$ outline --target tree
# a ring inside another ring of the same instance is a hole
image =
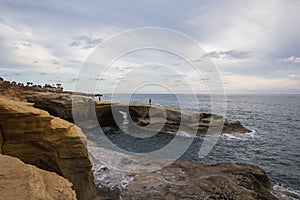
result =
[[[31,82],[27,82],[27,85],[25,86],[32,86],[34,84]]]

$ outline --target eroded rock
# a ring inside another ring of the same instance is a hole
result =
[[[78,127],[64,120],[50,115],[45,111],[39,109],[33,108],[31,104],[24,102],[11,100],[0,96],[0,125],[3,139],[2,144],[2,154],[9,155],[20,159],[27,164],[31,164],[48,171],[55,172],[72,182],[78,199],[85,199],[89,200],[95,198],[95,186],[93,174],[91,170],[92,166],[88,154],[86,147],[86,137]]]
[[[96,176],[97,190],[98,195],[105,199],[121,199],[125,200],[140,199],[159,199],[163,200],[184,199],[222,199],[245,200],[276,200],[277,198],[272,195],[272,184],[264,171],[260,168],[253,165],[237,163],[226,163],[211,165],[206,165],[198,163],[178,160],[170,162],[170,160],[145,158],[127,155],[99,147],[95,144],[89,142],[89,151],[93,154],[94,172]],[[148,169],[147,173],[144,169]]]
[[[25,93],[21,96],[28,101],[34,103],[34,107],[48,111],[51,115],[56,116],[74,123],[74,115],[76,119],[76,124],[84,128],[97,126],[98,122],[102,127],[111,126],[116,126],[122,122],[123,118],[119,111],[125,112],[132,121],[131,122],[132,128],[141,129],[141,131],[161,130],[159,132],[173,132],[175,133],[179,131],[194,133],[198,135],[206,135],[211,126],[211,135],[216,132],[229,133],[246,133],[251,131],[242,126],[240,122],[228,120],[221,116],[215,114],[207,113],[192,112],[163,107],[154,105],[140,104],[128,104],[130,105],[96,101],[91,98],[80,96],[75,97],[68,94],[50,94],[41,92],[39,93]]]
[[[270,182],[264,171],[258,167],[252,165],[232,163],[226,163],[208,166],[197,163],[182,161],[177,161],[172,164],[162,169],[152,173],[132,174],[131,176],[134,180],[127,187],[122,196],[123,199],[138,199],[142,198],[153,199],[228,199],[245,200],[266,199],[271,200],[276,199],[270,192],[272,184]]]
[[[76,200],[76,196],[75,191],[71,189],[72,183],[66,179],[59,176],[55,173],[42,170],[34,166],[24,163],[18,159],[8,156],[0,155],[0,199],[11,200],[36,199],[34,200]]]

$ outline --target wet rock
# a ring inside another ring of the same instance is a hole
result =
[[[119,152],[112,151],[98,147],[90,143],[89,150],[93,153],[94,170],[97,186],[97,193],[101,198],[108,199],[121,199],[125,200],[138,199],[171,199],[222,199],[245,200],[274,200],[278,199],[272,193],[272,184],[264,171],[260,168],[253,165],[237,163],[226,163],[211,165],[206,165],[198,163],[178,160],[170,162],[171,160],[144,158],[126,155]],[[161,167],[155,162],[160,162]],[[150,169],[146,173],[145,169]],[[164,165],[170,163],[169,165]]]

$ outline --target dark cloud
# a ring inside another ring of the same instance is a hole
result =
[[[208,78],[198,78],[194,79],[194,81],[207,81],[211,79]]]
[[[114,66],[115,69],[121,72],[125,71],[123,70],[125,69],[120,66]]]
[[[107,80],[104,78],[97,78],[93,79],[90,80],[93,80],[100,81]]]
[[[46,75],[48,74],[44,72],[40,72],[42,73],[39,73],[39,75]]]
[[[173,84],[171,85],[176,87],[180,86],[187,86],[189,84],[181,82],[177,83],[176,82]]]
[[[29,47],[33,46],[32,45],[32,44],[28,42],[22,42],[21,45]]]
[[[181,78],[179,77],[185,77],[188,75],[182,74],[162,74],[163,77],[172,78],[179,78],[177,77]]]
[[[70,45],[70,46],[75,47],[81,47],[83,49],[87,49],[96,47],[96,46],[102,42],[102,39],[100,38],[92,38],[88,36],[77,36],[72,38],[73,40],[73,41]]]
[[[53,60],[53,64],[56,65],[58,65],[60,62],[56,60]]]
[[[132,66],[126,66],[128,67],[123,67],[124,70],[129,70],[135,68]]]
[[[182,80],[174,80],[173,83],[182,83],[184,81]]]
[[[199,58],[200,59],[191,60],[194,62],[203,62],[203,60]]]
[[[20,49],[21,46],[27,47],[31,47],[33,45],[31,43],[27,42],[13,42],[13,46],[15,46],[12,48],[16,49]]]
[[[208,56],[212,58],[219,59],[244,59],[249,58],[250,54],[250,52],[246,51],[233,50],[230,50],[226,51],[213,51],[206,54],[202,57],[206,57]]]
[[[79,78],[74,78],[70,79],[70,82],[73,83],[80,80]]]

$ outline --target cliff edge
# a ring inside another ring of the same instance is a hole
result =
[[[89,200],[95,198],[95,185],[92,170],[92,163],[90,162],[86,146],[87,141],[85,136],[79,128],[68,122],[59,118],[51,116],[45,111],[39,109],[33,108],[32,104],[24,102],[12,100],[4,97],[0,97],[0,139],[1,153],[7,155],[19,158],[25,163],[34,165],[40,168],[51,172],[55,172],[73,183],[73,187],[76,192],[78,199]]]

